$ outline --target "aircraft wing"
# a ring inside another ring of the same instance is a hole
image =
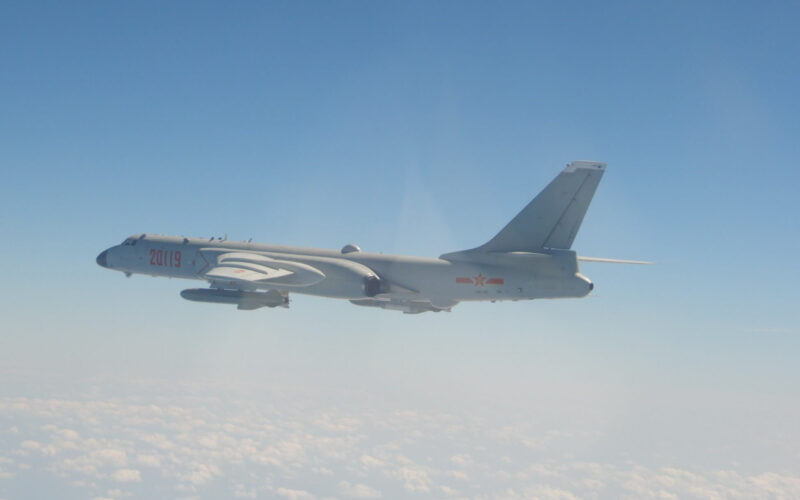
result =
[[[207,279],[222,280],[233,280],[247,282],[253,282],[277,280],[292,274],[291,272],[281,269],[273,269],[262,266],[253,265],[249,268],[228,266],[218,266],[211,269],[205,274]]]
[[[309,265],[301,263],[274,259],[258,254],[243,252],[232,252],[219,255],[216,265],[205,272],[203,276],[214,284],[226,286],[238,286],[262,288],[300,288],[310,286],[323,280],[326,276],[321,271]]]

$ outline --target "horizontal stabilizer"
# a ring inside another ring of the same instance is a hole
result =
[[[591,257],[578,256],[577,259],[579,261],[589,262],[612,263],[627,264],[650,265],[654,262],[633,260]]]

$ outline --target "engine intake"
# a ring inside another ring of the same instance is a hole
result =
[[[364,292],[367,297],[373,297],[380,293],[382,286],[382,282],[380,278],[376,276],[372,275],[365,278],[364,281]]]

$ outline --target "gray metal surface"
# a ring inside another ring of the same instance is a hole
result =
[[[447,311],[461,301],[493,301],[583,297],[593,289],[591,281],[580,273],[576,252],[569,250],[604,171],[605,164],[594,162],[573,162],[488,243],[474,249],[444,254],[439,259],[365,252],[351,243],[339,250],[261,244],[214,239],[138,234],[101,253],[97,259],[98,265],[126,273],[203,280],[210,284],[210,290],[185,290],[181,295],[188,300],[237,304],[242,310],[288,304],[288,292],[351,300],[353,304],[412,313]]]

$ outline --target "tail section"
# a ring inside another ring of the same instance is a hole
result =
[[[606,164],[597,162],[573,161],[510,222],[491,240],[478,249],[488,252],[533,251],[546,248],[569,249],[573,242],[605,169]]]
[[[606,167],[605,163],[584,161],[573,161],[511,221],[495,236],[487,243],[468,252],[540,252],[547,249],[570,249]]]
[[[650,265],[654,262],[636,260],[624,259],[604,258],[596,257],[578,256],[577,259],[579,261],[591,262],[606,263],[629,264],[642,265]]]

